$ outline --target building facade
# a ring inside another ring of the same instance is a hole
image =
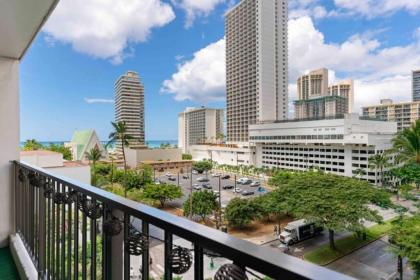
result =
[[[420,101],[420,69],[412,72],[412,101]]]
[[[219,145],[192,145],[190,149],[193,160],[197,161],[204,160],[210,160],[219,164],[223,164],[237,166],[241,165],[252,166],[256,165],[256,154],[254,146]]]
[[[353,111],[354,97],[354,84],[352,80],[345,80],[329,86],[328,69],[324,68],[312,71],[307,74],[300,76],[297,81],[297,91],[298,99],[294,102],[295,110],[295,119],[312,119],[333,118],[337,116],[342,116]]]
[[[126,122],[127,134],[131,135],[134,139],[130,141],[130,147],[134,148],[139,147],[143,147],[145,143],[144,107],[144,87],[140,80],[139,75],[136,72],[130,71],[119,77],[115,84],[115,122]],[[117,142],[117,151],[122,149]]]
[[[91,149],[95,148],[99,149],[104,159],[107,155],[107,152],[96,133],[92,128],[91,130],[85,130],[75,131],[72,138],[70,142],[63,144],[67,147],[71,149],[72,155],[73,160],[82,161],[87,161],[87,155],[91,150]]]
[[[379,105],[370,106],[362,108],[363,116],[367,117],[374,118],[386,121],[396,122],[398,126],[398,131],[400,131],[411,126],[416,120],[420,119],[420,101],[412,102],[395,103],[390,99],[382,99]]]
[[[246,143],[248,139],[248,125],[260,122],[286,119],[288,114],[288,0],[243,0],[225,14],[226,57],[227,101],[227,142],[232,143]]]
[[[272,167],[289,170],[301,171],[314,168],[342,176],[356,177],[359,169],[365,170],[365,174],[362,178],[376,184],[380,179],[380,171],[369,169],[369,158],[374,155],[382,153],[392,147],[391,141],[397,131],[397,124],[388,122],[364,119],[355,114],[347,114],[342,118],[327,120],[282,122],[254,125],[250,126],[250,141],[256,144],[256,167]]]
[[[224,137],[224,109],[217,109],[201,107],[202,108],[188,108],[183,112],[178,115],[178,147],[183,150],[184,153],[189,152],[189,148],[191,145],[207,143],[213,143],[222,142]]]

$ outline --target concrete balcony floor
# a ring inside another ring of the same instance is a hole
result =
[[[5,280],[11,280],[20,279],[18,275],[18,272],[15,265],[11,254],[9,248],[1,248],[0,251],[0,279]]]

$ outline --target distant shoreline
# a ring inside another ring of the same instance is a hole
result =
[[[149,148],[156,148],[160,147],[161,144],[165,144],[168,143],[172,145],[173,146],[178,144],[178,140],[146,140],[146,143]],[[47,146],[51,144],[60,145],[61,145],[67,142],[70,142],[70,140],[66,141],[39,141],[41,144]],[[23,146],[26,141],[21,141],[20,143],[20,147],[24,147]],[[100,142],[104,144],[104,145],[109,141],[102,141]]]

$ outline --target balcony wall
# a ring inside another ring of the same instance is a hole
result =
[[[18,159],[19,155],[19,127],[20,123],[19,104],[19,61],[0,57],[0,144],[0,248],[6,246],[8,242],[8,237],[13,230],[13,223],[14,219],[13,212],[12,181],[13,183],[12,168],[10,161]]]

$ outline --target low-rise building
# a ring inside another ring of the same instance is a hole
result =
[[[379,105],[368,106],[362,108],[363,116],[367,117],[376,118],[381,120],[386,121],[396,122],[398,126],[398,131],[411,127],[411,125],[419,119],[420,119],[420,101],[406,102],[399,103],[395,103],[390,99],[382,99]]]
[[[369,158],[374,155],[382,153],[392,147],[391,140],[397,132],[397,124],[393,122],[387,122],[367,119],[354,114],[348,114],[343,117],[335,119],[279,122],[254,125],[250,125],[250,142],[256,145],[256,167],[273,167],[283,169],[300,171],[315,168],[343,176],[356,176],[358,169],[363,169],[366,173],[362,178],[376,183],[380,178],[379,170],[370,170],[369,165]]]
[[[91,173],[90,166],[80,161],[67,161],[63,160],[63,155],[60,153],[50,151],[42,150],[37,150],[35,151],[20,151],[20,160],[29,164],[39,167],[43,168],[49,171],[52,171],[56,174],[64,176],[74,180],[76,180],[86,184],[91,184]]]
[[[103,157],[106,157],[106,151],[95,131],[96,130],[90,129],[92,130],[87,130],[75,131],[72,138],[71,142],[65,144],[65,146],[70,148],[72,152],[72,156],[73,160],[80,161],[86,161],[87,159],[86,154],[92,149],[96,147],[102,152]]]
[[[236,165],[247,165],[245,166],[255,165],[255,147],[251,146],[247,146],[229,145],[221,144],[219,145],[194,145],[190,147],[191,154],[194,160],[198,161],[201,160],[210,160],[219,164]]]

